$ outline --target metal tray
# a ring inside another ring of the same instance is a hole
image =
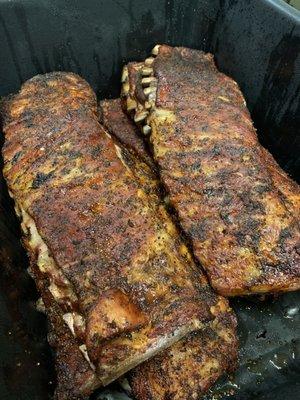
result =
[[[100,98],[117,96],[120,89],[119,78],[122,65],[127,61],[143,59],[156,42],[183,45],[214,52],[220,69],[237,80],[245,95],[262,143],[269,148],[281,165],[296,179],[300,179],[300,13],[282,1],[260,0],[154,0],[150,2],[141,0],[0,0],[0,96],[19,90],[22,82],[36,74],[54,70],[70,70],[78,73],[90,82]],[[51,398],[55,379],[51,352],[46,339],[46,318],[36,311],[34,305],[37,295],[34,284],[26,272],[28,264],[26,255],[19,242],[20,234],[17,221],[2,178],[0,176],[0,400],[42,400]],[[235,299],[231,302],[238,315],[240,343],[240,367],[234,376],[221,380],[211,391],[205,399],[266,400],[300,399],[300,292],[263,300],[255,299]],[[92,399],[125,400],[126,396],[116,385],[93,394]]]

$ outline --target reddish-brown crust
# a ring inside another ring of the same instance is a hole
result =
[[[215,318],[213,308],[220,299],[211,291],[204,276],[198,272],[157,194],[158,183],[150,168],[138,160],[130,151],[116,146],[98,122],[96,98],[88,84],[78,76],[70,73],[52,73],[36,77],[25,83],[18,94],[6,102],[3,110],[5,139],[3,152],[5,165],[4,172],[12,196],[33,220],[57,267],[69,284],[77,298],[70,305],[64,298],[59,300],[60,312],[73,311],[81,314],[88,329],[75,338],[86,346],[90,359],[95,364],[98,384],[105,384],[162,348],[161,341],[165,340],[164,347],[169,345],[198,326]],[[76,368],[76,361],[67,364],[69,349],[62,339],[60,345],[63,369]],[[69,380],[62,379],[61,392],[70,393]],[[66,284],[62,279],[55,283],[63,290]],[[46,277],[55,281],[55,276],[48,272]],[[78,373],[80,378],[81,370],[70,372],[70,376]],[[96,314],[99,309],[103,314],[100,320]],[[40,246],[36,251],[35,258],[40,253]],[[65,371],[58,378],[67,376]],[[113,310],[113,315],[109,308],[109,301]],[[133,357],[134,363],[127,364]],[[145,353],[150,349],[154,353]],[[226,301],[222,299],[226,309]]]
[[[35,256],[31,253],[31,273],[35,280],[38,289],[42,296],[43,302],[50,324],[50,329],[48,335],[49,344],[55,349],[55,363],[57,378],[57,386],[55,392],[55,400],[81,400],[87,398],[97,386],[97,377],[82,353],[79,349],[79,344],[65,324],[62,318],[62,311],[51,294],[48,289],[49,281],[45,275],[40,272],[34,261]]]
[[[266,166],[276,189],[277,189],[286,207],[290,213],[294,215],[294,217],[300,222],[300,194],[299,185],[294,181],[282,170],[273,157],[267,150],[261,147],[262,156],[266,164]]]
[[[191,334],[163,352],[132,370],[128,376],[134,397],[139,400],[163,400],[167,399],[180,400],[189,400],[200,397],[223,374],[234,370],[236,366],[238,345],[236,334],[236,320],[234,315],[228,307],[228,303],[219,296],[220,308],[215,308],[216,318],[205,328],[200,332]],[[106,124],[110,126],[110,134],[122,137],[124,130],[130,139],[130,147],[135,149],[140,140],[132,123],[128,124],[122,114],[120,102],[112,101],[106,101],[106,114],[108,119]],[[114,109],[114,113],[108,112]]]
[[[154,164],[146,149],[144,140],[142,138],[139,130],[129,117],[122,111],[121,100],[119,99],[112,99],[110,100],[103,100],[99,102],[99,109],[100,123],[102,123],[104,127],[126,147],[131,149],[146,163],[152,168],[154,168]]]
[[[198,333],[193,333],[158,355],[152,359],[140,365],[130,372],[129,377],[129,381],[135,398],[139,400],[185,400],[200,399],[205,392],[225,373],[229,373],[234,371],[236,367],[238,352],[238,345],[235,332],[236,324],[236,320],[230,312],[220,313],[220,315],[212,324]]]
[[[171,203],[177,212],[180,223],[191,243],[195,255],[207,271],[211,284],[219,293],[230,296],[255,293],[288,291],[300,289],[299,214],[293,210],[299,208],[300,200],[299,186],[289,180],[258,141],[257,136],[240,90],[234,81],[216,70],[212,55],[199,51],[162,45],[152,65],[154,75],[157,79],[156,101],[147,122],[152,127],[151,140],[155,160],[159,166],[161,179],[169,194]],[[155,111],[169,110],[168,119]],[[139,101],[144,102],[135,89],[135,96]]]

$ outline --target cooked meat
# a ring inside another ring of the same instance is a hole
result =
[[[152,168],[155,168],[151,157],[148,153],[143,139],[140,135],[140,131],[127,115],[122,111],[121,103],[120,99],[113,99],[111,100],[104,100],[100,101],[99,106],[100,123],[107,129],[109,133],[114,135],[124,146],[131,149],[146,163]]]
[[[128,377],[134,396],[137,400],[162,400],[171,399],[185,400],[198,399],[222,374],[235,369],[237,357],[236,319],[224,299],[219,296],[219,306],[214,308],[216,318],[210,323],[201,332],[193,333],[179,341],[158,355],[130,371]],[[125,118],[119,100],[105,101],[105,113],[107,117],[104,121],[104,125],[109,128],[111,134],[121,139],[125,136],[130,139],[129,148],[138,149],[140,138],[136,133],[137,129],[130,120]]]
[[[157,194],[157,182],[150,168],[129,151],[116,145],[98,121],[96,98],[88,84],[78,76],[70,73],[57,72],[34,77],[23,85],[20,92],[6,101],[3,110],[5,141],[3,152],[5,177],[18,214],[22,219],[21,225],[24,232],[24,243],[30,255],[31,267],[50,317],[55,304],[54,318],[59,318],[60,323],[52,323],[59,352],[58,378],[63,377],[57,397],[62,399],[65,393],[71,393],[70,378],[76,376],[74,383],[84,381],[86,376],[90,377],[82,391],[83,397],[96,386],[105,385],[155,354],[171,345],[190,332],[203,328],[214,319],[216,304],[221,302],[226,309],[227,303],[212,292],[203,275],[198,271]],[[91,368],[88,372],[86,362],[82,366],[72,348],[73,344],[61,337],[59,330],[63,320]],[[41,273],[49,283],[46,291],[39,282]],[[47,306],[49,292],[53,297],[51,304]],[[75,387],[73,398],[81,388]]]
[[[159,167],[161,179],[169,195],[171,204],[197,258],[206,270],[212,285],[219,293],[228,296],[296,290],[300,288],[300,241],[299,214],[300,194],[299,186],[293,183],[279,167],[268,152],[260,145],[243,97],[236,83],[216,69],[212,55],[185,48],[174,48],[164,45],[154,47],[154,57],[149,58],[142,64],[129,64],[126,72],[129,76],[128,85],[123,87],[123,96],[130,98],[138,104],[134,118],[144,125],[143,129],[150,133],[150,141],[153,147],[153,156]]]
[[[300,219],[300,194],[299,185],[295,182],[281,169],[272,156],[267,150],[261,147],[263,157],[267,168],[273,183],[276,188],[279,192],[280,197],[282,198],[288,211],[293,214],[295,218],[299,221]]]
[[[226,372],[233,372],[236,366],[237,354],[237,342],[235,334],[235,320],[230,312],[220,313],[220,318],[216,318],[212,323],[199,333],[192,333],[153,358],[140,365],[131,371],[129,375],[129,381],[131,385],[134,396],[137,400],[183,400],[200,399],[205,392],[214,384],[216,380]]]
[[[35,280],[38,289],[43,295],[43,299],[41,303],[43,310],[47,315],[50,323],[50,331],[48,334],[48,340],[51,346],[55,347],[56,353],[56,362],[57,384],[55,398],[61,400],[76,400],[86,398],[94,388],[98,386],[97,376],[86,356],[83,347],[80,349],[75,337],[63,320],[61,310],[54,297],[49,290],[49,279],[45,274],[41,272],[36,263],[33,262],[31,266],[31,273]]]

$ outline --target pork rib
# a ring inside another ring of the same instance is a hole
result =
[[[219,295],[219,303],[214,306],[215,319],[210,322],[202,331],[192,333],[153,358],[135,368],[127,375],[134,397],[138,400],[163,400],[167,399],[178,400],[186,400],[197,399],[208,390],[211,385],[223,374],[234,370],[236,366],[238,347],[236,333],[236,320],[227,303]],[[128,117],[124,116],[119,99],[115,100],[107,100],[100,102],[100,112],[105,126],[109,129],[110,133],[121,140],[124,136],[130,139],[129,147],[138,153],[140,138],[136,132],[137,128],[132,123]]]
[[[82,388],[74,388],[74,399],[78,395],[84,397],[97,386],[105,385],[191,332],[200,329],[215,318],[214,307],[219,301],[193,263],[175,228],[157,194],[157,183],[150,168],[127,150],[116,144],[98,122],[97,105],[95,95],[87,83],[75,74],[58,72],[34,77],[24,84],[19,93],[6,101],[2,110],[5,138],[3,152],[5,177],[24,231],[24,243],[30,255],[32,271],[50,316],[55,304],[54,318],[59,318],[59,324],[52,323],[55,333],[64,321],[83,356],[84,374],[90,377]],[[57,333],[56,343],[59,348],[58,371],[63,371],[58,398],[64,399],[71,389],[67,377],[77,376],[77,382],[84,380],[77,355],[70,364],[72,347]],[[48,280],[47,291],[40,282],[40,275]]]
[[[153,56],[140,63],[130,63],[125,69],[128,80],[124,82],[122,94],[125,104],[136,104],[128,110],[149,139],[153,147],[153,156],[158,165],[161,179],[169,195],[171,204],[175,210],[182,228],[186,234],[196,257],[206,270],[212,286],[221,294],[228,296],[296,290],[300,288],[300,235],[299,224],[300,190],[280,168],[269,153],[260,145],[242,94],[234,81],[217,70],[212,55],[195,50],[162,45],[154,47]]]
[[[100,123],[103,124],[109,133],[114,135],[123,146],[131,149],[137,154],[139,158],[149,165],[153,169],[155,169],[152,158],[149,154],[146,148],[145,143],[141,135],[139,130],[126,114],[122,112],[121,103],[121,99],[112,99],[110,100],[102,100],[99,104],[99,115]]]

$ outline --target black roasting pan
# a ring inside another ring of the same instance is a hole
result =
[[[99,98],[118,96],[120,88],[119,78],[122,65],[127,61],[143,59],[156,43],[183,45],[215,53],[218,67],[237,81],[245,95],[261,141],[273,154],[282,167],[295,179],[300,179],[300,12],[280,0],[39,0],[0,0],[0,97],[19,90],[22,82],[36,74],[56,70],[74,71],[84,77],[94,88]],[[15,215],[2,177],[0,175],[0,400],[38,400],[51,399],[55,382],[52,354],[46,340],[46,321],[44,316],[36,311],[34,306],[37,295],[34,284],[26,272],[28,261],[19,241],[20,233]],[[275,298],[233,299],[232,304],[238,315],[240,344],[240,366],[236,374],[219,382],[208,395],[206,399],[271,400],[300,399],[300,293],[291,293]],[[99,391],[91,398],[96,399],[118,400],[128,398],[116,384],[104,391]]]

